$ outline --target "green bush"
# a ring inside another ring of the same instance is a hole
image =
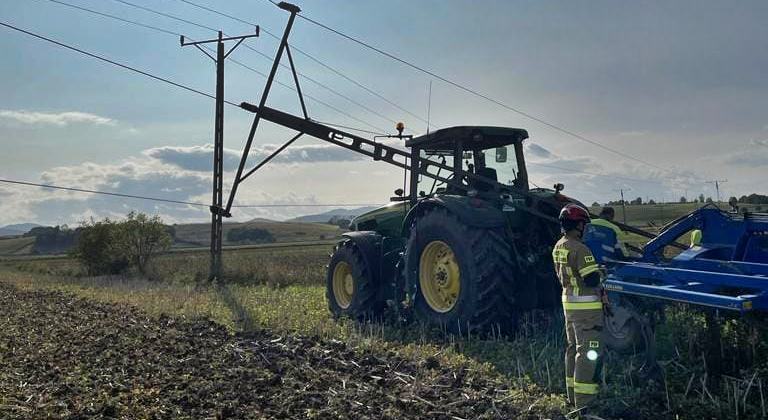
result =
[[[272,234],[266,229],[251,227],[237,227],[229,230],[227,234],[227,240],[230,242],[241,243],[245,242],[252,243],[273,243],[277,241]]]
[[[169,249],[172,244],[172,238],[168,229],[157,216],[152,217],[142,214],[131,212],[124,221],[113,221],[107,218],[101,221],[97,221],[92,218],[89,222],[83,222],[78,230],[80,234],[77,244],[70,253],[87,271],[89,275],[97,275],[116,274],[124,271],[130,267],[136,268],[140,273],[144,274],[148,263],[161,251]]]

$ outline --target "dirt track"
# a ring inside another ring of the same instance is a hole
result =
[[[133,418],[374,419],[520,419],[559,418],[555,413],[540,413],[535,406],[529,410],[536,396],[510,397],[503,383],[468,370],[443,368],[434,360],[421,361],[404,359],[389,351],[355,351],[340,343],[290,337],[277,337],[265,332],[231,336],[223,327],[208,321],[184,322],[169,318],[153,319],[135,309],[92,302],[61,293],[20,291],[0,282],[0,418],[22,419],[61,418]]]

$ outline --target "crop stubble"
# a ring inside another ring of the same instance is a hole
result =
[[[436,419],[533,418],[558,417],[529,405],[545,395],[527,390],[526,394],[512,392],[505,381],[464,368],[444,368],[436,359],[418,360],[404,358],[388,350],[353,349],[340,342],[290,336],[277,336],[265,331],[234,335],[213,321],[182,321],[163,316],[155,319],[130,306],[103,304],[59,292],[23,291],[0,282],[0,417],[15,419],[64,418],[243,418],[387,419],[432,418]]]

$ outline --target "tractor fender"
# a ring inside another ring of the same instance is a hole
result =
[[[371,274],[374,276],[374,282],[379,282],[380,264],[380,250],[383,237],[374,231],[352,231],[342,234],[343,237],[351,241],[357,246],[361,253],[365,263],[370,269]]]
[[[417,217],[427,212],[436,208],[443,208],[458,217],[461,222],[469,226],[484,228],[491,228],[505,226],[506,220],[503,212],[486,201],[478,199],[463,196],[443,195],[444,196],[426,198],[418,202],[408,213],[403,221],[402,234],[406,239],[410,234],[410,230],[413,222]]]

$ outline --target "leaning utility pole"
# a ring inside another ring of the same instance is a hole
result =
[[[719,192],[719,188],[720,184],[722,184],[728,182],[728,180],[716,180],[712,181],[708,181],[705,183],[713,184],[715,185],[717,197],[717,201],[718,203],[721,202],[720,194]]]
[[[624,192],[627,191],[631,191],[631,189],[620,189],[612,191],[619,191],[621,195],[621,199],[623,218],[623,224],[627,225],[626,224],[626,203],[624,197]]]
[[[216,94],[214,142],[213,179],[212,204],[210,210],[212,215],[210,251],[211,257],[209,282],[220,278],[222,267],[222,234],[223,214],[222,210],[223,198],[223,158],[224,146],[223,142],[224,120],[224,61],[230,53],[242,43],[245,39],[259,36],[259,26],[256,26],[255,34],[223,38],[223,32],[219,30],[217,39],[185,43],[185,37],[181,35],[180,40],[181,46],[193,45],[207,56],[213,60],[216,65]],[[216,59],[199,45],[213,42],[217,43]],[[224,51],[224,41],[239,40],[228,52]]]

